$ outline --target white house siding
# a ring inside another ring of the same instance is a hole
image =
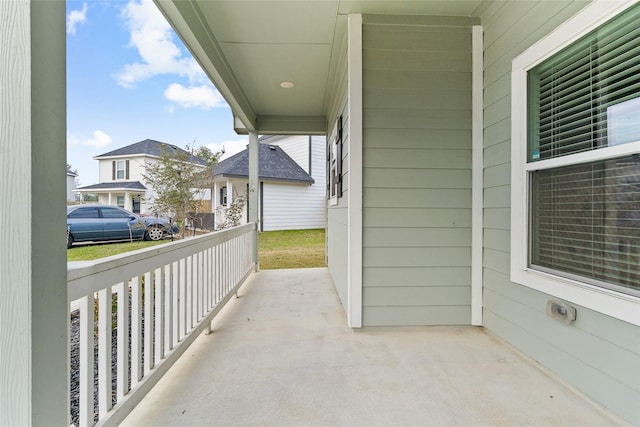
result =
[[[144,177],[147,165],[157,162],[156,159],[140,155],[138,156],[132,156],[118,157],[103,159],[99,161],[99,183],[108,183],[122,181],[138,181],[149,188]],[[129,179],[113,181],[113,162],[118,160],[129,160]],[[140,210],[141,214],[151,213],[152,205],[152,200],[155,194],[152,190],[147,190],[145,195],[141,201]],[[99,194],[98,203],[103,204],[109,204],[108,194]],[[119,193],[113,192],[110,204],[115,205],[118,195],[124,196],[125,192]]]
[[[348,283],[347,279],[348,269],[347,263],[348,259],[348,205],[347,201],[348,181],[347,159],[349,150],[347,95],[347,37],[346,32],[347,20],[346,16],[339,16],[338,21],[337,37],[340,37],[340,42],[335,44],[337,48],[332,59],[335,59],[335,68],[331,70],[330,84],[333,89],[329,97],[329,112],[328,117],[330,118],[327,141],[332,141],[335,136],[332,132],[335,119],[342,115],[343,123],[343,197],[338,199],[338,205],[328,206],[327,214],[326,251],[329,271],[344,308],[348,306]]]
[[[322,188],[322,184],[316,184],[312,185],[274,182],[267,182],[263,184],[262,220],[263,231],[307,229],[324,228],[325,224],[324,210],[325,206],[324,198],[318,198],[316,188]]]
[[[276,145],[280,147],[299,165],[308,173],[310,173],[309,168],[310,165],[309,160],[309,144],[310,136],[304,135],[298,136],[275,136],[266,141],[269,144]],[[318,143],[323,144],[325,139],[324,137],[320,137],[314,136],[313,139]],[[310,172],[315,172],[312,167]]]
[[[363,322],[365,326],[470,324],[471,208],[471,32],[472,19],[462,18],[365,16],[363,32],[364,165],[363,236],[364,255],[363,288]]]
[[[141,156],[133,156],[129,157],[113,158],[104,159],[99,161],[99,182],[103,183],[110,182],[114,182],[112,172],[112,162],[119,160],[129,160],[129,179],[119,180],[117,181],[139,181],[145,183],[144,175],[146,167],[149,163],[156,162],[156,160],[152,158]]]
[[[262,231],[325,228],[327,219],[326,208],[326,188],[325,137],[313,136],[311,142],[311,165],[309,161],[309,136],[295,137],[285,137],[274,143],[281,147],[289,156],[308,172],[311,166],[311,176],[315,181],[312,185],[270,181],[264,182],[263,191]]]
[[[563,378],[596,401],[630,421],[634,425],[640,425],[640,328],[582,307],[577,306],[577,320],[570,326],[551,319],[545,312],[546,302],[553,297],[510,281],[510,108],[511,60],[585,6],[587,2],[541,2],[501,2],[488,5],[482,16],[482,24],[485,30],[484,117],[485,122],[484,141],[484,323],[488,329]]]

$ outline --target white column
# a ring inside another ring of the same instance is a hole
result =
[[[259,267],[258,252],[258,219],[259,197],[259,170],[258,166],[259,162],[258,137],[257,131],[249,131],[249,195],[248,199],[249,205],[249,221],[255,224],[256,228],[254,232],[253,247],[253,258],[256,264],[256,271]]]
[[[125,192],[125,204],[124,208],[130,211],[132,211],[132,203],[131,196],[130,192]]]
[[[219,189],[218,182],[214,181],[213,185],[212,196],[212,209],[214,220],[214,230],[217,229],[218,216],[217,211],[218,206],[219,202],[218,197],[219,199]]]
[[[348,199],[348,306],[347,310],[349,326],[353,328],[362,328],[362,270],[363,266],[362,251],[362,192],[363,182],[362,175],[363,171],[362,162],[363,157],[362,86],[362,14],[351,14],[348,19],[348,108],[349,116],[348,129],[349,141],[348,172],[349,182],[347,195]]]
[[[0,216],[3,220],[3,237],[0,242],[0,324],[0,404],[0,425],[68,425],[69,380],[68,347],[68,315],[66,272],[66,249],[62,233],[51,239],[51,230],[65,230],[66,172],[66,152],[65,1],[53,1],[0,1],[0,92],[3,106],[0,110],[0,123],[12,125],[0,127],[0,169],[2,176],[0,187]]]
[[[471,262],[472,266],[471,289],[471,324],[475,326],[482,326],[483,322],[483,227],[483,30],[482,26],[472,26],[472,33],[472,257]]]
[[[108,200],[107,205],[112,205],[112,194],[110,191],[108,194]]]
[[[227,180],[227,207],[231,206],[231,204],[233,201],[233,183],[231,180]]]

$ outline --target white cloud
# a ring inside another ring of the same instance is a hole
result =
[[[88,8],[88,5],[85,1],[81,10],[74,10],[69,13],[67,17],[66,30],[68,34],[75,35],[77,26],[86,22],[86,16]]]
[[[241,140],[230,140],[224,141],[220,143],[210,143],[206,145],[213,153],[218,152],[224,148],[225,152],[221,159],[223,160],[232,156],[246,149],[248,144],[248,139]]]
[[[81,143],[81,139],[77,136],[73,134],[68,134],[67,137],[67,146],[75,145],[79,145]]]
[[[93,138],[83,142],[83,145],[86,145],[94,147],[101,148],[109,145],[112,139],[109,135],[104,132],[100,130],[96,130],[93,134]]]
[[[193,86],[187,87],[177,83],[172,83],[166,90],[164,94],[166,98],[184,108],[198,107],[204,109],[209,109],[218,106],[224,105],[222,96],[210,85]]]
[[[130,41],[129,46],[137,49],[142,61],[125,65],[121,71],[116,77],[119,84],[125,87],[133,87],[138,82],[160,74],[176,74],[188,78],[191,83],[201,83],[206,81],[206,77],[197,63],[192,57],[183,57],[181,51],[175,43],[172,29],[165,19],[151,0],[130,0],[123,9],[122,14],[127,29],[130,33]]]

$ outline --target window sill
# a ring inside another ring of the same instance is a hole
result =
[[[511,281],[566,301],[601,313],[640,327],[640,298],[582,282],[527,268],[522,269],[512,266]]]

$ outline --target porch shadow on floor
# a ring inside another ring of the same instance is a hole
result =
[[[326,269],[270,270],[254,274],[240,290],[240,298],[231,301],[214,322],[214,333],[199,338],[124,422],[122,426],[422,426],[567,426],[609,426],[620,422],[590,403],[482,329],[471,327],[415,327],[369,328],[353,331],[346,326],[345,315]]]

